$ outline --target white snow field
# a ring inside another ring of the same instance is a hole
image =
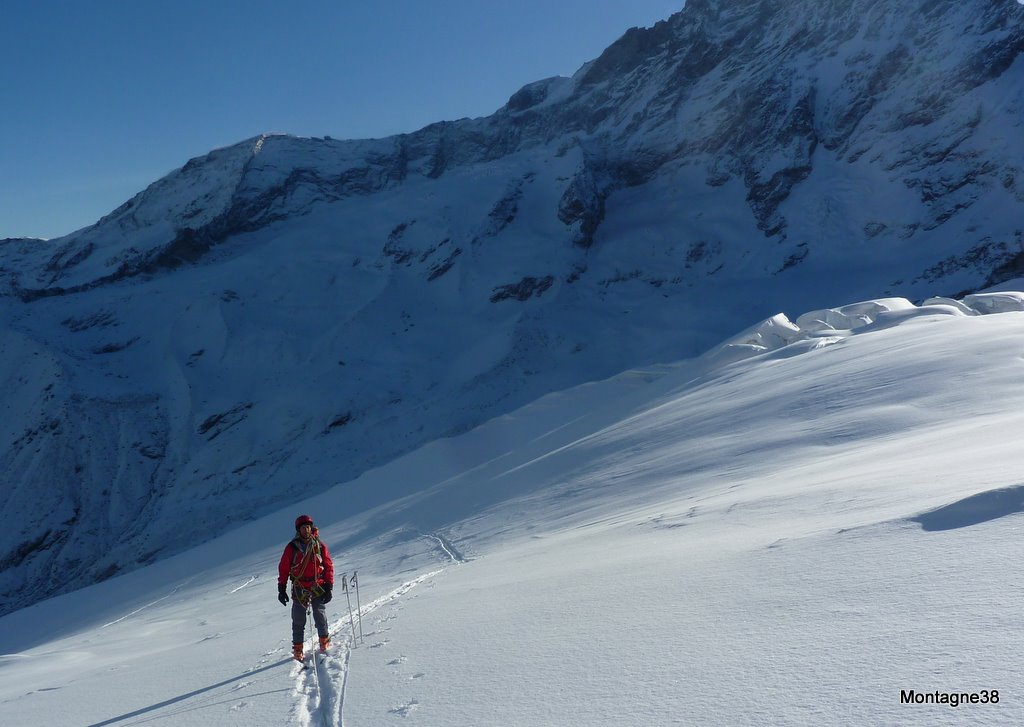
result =
[[[778,315],[701,357],[552,394],[457,438],[439,441],[269,517],[243,525],[193,550],[97,585],[26,607],[0,620],[0,725],[563,725],[1024,725],[1024,629],[1020,628],[1024,510],[1024,293],[994,293],[958,301],[885,299],[789,319]],[[353,638],[345,593],[338,587],[329,608],[335,645],[315,668],[303,669],[289,658],[289,612],[276,601],[276,563],[300,513],[312,514],[334,554],[338,573],[358,574],[363,639]]]

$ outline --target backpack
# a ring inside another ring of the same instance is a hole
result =
[[[321,596],[324,592],[321,586],[315,582],[323,570],[321,544],[315,532],[304,553],[301,539],[296,538],[292,541],[293,553],[290,575],[293,586],[293,596],[304,606],[308,605],[310,598]],[[304,574],[311,558],[315,564],[315,574],[311,588],[307,589],[300,582],[300,577]]]

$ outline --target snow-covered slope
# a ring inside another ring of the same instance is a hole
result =
[[[435,124],[416,133],[366,142],[262,136],[191,161],[91,227],[54,241],[0,241],[0,376],[6,381],[0,457],[10,493],[0,505],[0,612],[165,556],[296,498],[353,477],[437,437],[456,434],[555,390],[652,363],[685,357],[774,312],[818,308],[836,300],[959,295],[1019,274],[1021,243],[1022,6],[1012,0],[885,2],[874,0],[719,2],[691,0],[683,11],[650,29],[634,29],[573,76],[530,83],[490,117]]]
[[[1024,706],[1015,686],[1024,646],[1017,620],[1023,503],[1017,433],[1024,424],[1024,392],[1021,387],[1024,293],[1007,293],[916,305],[890,298],[765,321],[698,358],[635,371],[550,395],[456,438],[438,440],[396,461],[174,557],[0,618],[0,722],[31,725],[44,715],[68,725],[170,724],[179,725],[358,725],[395,723],[501,725],[685,724],[702,725],[1020,724]],[[275,564],[299,511],[313,514],[341,572],[358,574],[363,639],[353,639],[344,592],[328,607],[336,645],[315,669],[301,670],[289,658],[288,615],[275,599]]]
[[[1020,185],[1021,66],[1016,62],[1024,45],[1023,10],[1014,0],[928,0],[899,4],[870,0],[721,2],[698,0],[651,29],[633,29],[574,76],[530,83],[491,117],[435,124],[416,133],[371,142],[261,137],[196,158],[93,226],[57,242],[35,265],[12,271],[11,287],[26,298],[75,290],[192,261],[229,238],[354,198],[385,215],[381,229],[432,222],[429,245],[440,245],[447,233],[448,252],[469,250],[492,238],[529,247],[532,231],[556,249],[565,237],[585,248],[600,240],[602,248],[655,247],[640,277],[671,284],[689,276],[677,265],[692,254],[731,279],[742,269],[757,276],[779,272],[804,262],[825,266],[836,257],[881,258],[917,283],[974,286],[1017,258],[1021,234],[1012,223],[1023,200]],[[449,219],[422,220],[410,208],[422,193],[435,198],[432,212],[455,211],[469,224],[462,228]],[[331,208],[342,229],[361,217],[343,206]],[[479,188],[477,198],[452,195],[455,178]],[[380,205],[380,194],[399,190],[402,204]],[[536,261],[565,277],[556,257]],[[754,255],[753,261],[737,260],[732,251]],[[556,216],[554,229],[537,227]],[[850,255],[868,245],[871,255]],[[380,232],[370,247],[379,250]]]

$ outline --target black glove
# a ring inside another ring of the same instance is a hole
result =
[[[283,605],[287,605],[289,598],[286,591],[286,584],[278,584],[278,598],[279,602]]]
[[[332,599],[332,594],[333,584],[325,583],[321,586],[324,592],[321,598],[321,600],[324,604],[329,603]]]

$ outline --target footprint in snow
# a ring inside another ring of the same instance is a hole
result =
[[[405,656],[399,656],[399,657],[388,662],[387,661],[387,665],[396,666],[406,662],[409,659]]]
[[[373,649],[378,648],[380,648],[384,646],[388,643],[388,640],[384,639],[386,640],[381,641],[371,644],[369,648]]]
[[[419,679],[425,677],[425,673],[421,672],[418,672],[410,677],[410,679],[414,679],[412,680]]]
[[[404,717],[408,717],[418,706],[418,701],[414,699],[404,705],[390,709],[389,713]]]

